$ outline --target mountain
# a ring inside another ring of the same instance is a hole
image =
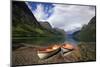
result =
[[[52,29],[52,26],[48,23],[50,22],[45,21],[45,22],[40,21],[40,25],[45,28],[48,29]]]
[[[49,29],[44,28],[46,27],[50,28],[50,25],[48,23],[44,23],[44,27],[43,24],[41,24],[38,22],[33,14],[26,4],[27,3],[23,2],[13,1],[12,4],[12,33],[13,35],[11,36],[16,37],[31,36],[50,36],[55,35],[51,32],[47,30]]]
[[[81,30],[80,29],[82,28],[78,27],[77,28],[70,30],[65,33],[68,35],[72,35],[76,32]]]
[[[39,32],[37,27],[41,27],[39,23],[37,21],[32,13],[24,2],[21,2],[13,1],[12,6],[12,30],[13,36],[31,36],[31,34],[37,34]],[[38,29],[42,31],[40,32],[44,32],[40,29]]]
[[[56,35],[65,35],[65,31],[61,29],[57,28],[52,28],[52,27],[48,21],[43,22],[45,21],[39,21],[41,26],[48,30]]]
[[[91,42],[95,42],[96,40],[96,16],[94,16],[89,22],[87,25],[83,26],[81,30],[79,30],[81,31],[76,34],[75,33],[75,37],[81,41]]]
[[[60,35],[65,36],[66,34],[65,35],[66,32],[62,29],[57,28],[53,28],[53,32],[57,35]]]
[[[51,36],[49,37],[57,35],[54,30],[49,23],[50,22],[41,22],[37,21],[37,20],[31,11],[28,7],[26,3],[22,1],[21,2],[19,1],[12,1],[12,34],[13,38],[19,37],[23,37],[36,36],[34,37],[39,36]],[[56,31],[58,34],[58,32],[61,33],[63,32]],[[60,35],[59,33],[58,35]]]

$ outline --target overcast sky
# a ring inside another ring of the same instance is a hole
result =
[[[88,23],[93,16],[95,16],[95,6],[84,6],[80,5],[82,6],[78,5],[74,5],[60,4],[45,3],[30,2],[27,2],[28,6],[31,10],[35,16],[38,21],[47,21],[53,26],[51,27],[56,27],[62,29],[64,29],[66,31],[74,30],[76,29],[80,29],[83,25]]]

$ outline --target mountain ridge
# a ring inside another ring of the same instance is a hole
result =
[[[91,42],[95,42],[96,40],[96,16],[92,17],[88,24],[82,27],[82,28],[78,33],[74,34],[76,39],[81,40],[79,41]]]

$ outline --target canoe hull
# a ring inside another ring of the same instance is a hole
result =
[[[52,56],[53,55],[54,55],[60,51],[60,48],[59,48],[55,50],[50,52],[39,52],[39,50],[37,54],[40,59],[46,59]]]
[[[69,54],[70,54],[73,49],[71,49],[61,48],[61,49],[63,56],[65,56]]]
[[[61,48],[62,52],[68,52],[70,50],[63,48]]]

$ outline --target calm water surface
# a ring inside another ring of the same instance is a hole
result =
[[[62,37],[58,36],[60,37],[26,37],[14,38],[13,41],[15,43],[24,43],[38,45],[47,45],[56,44],[69,43],[76,45],[77,45],[78,41],[75,40],[72,36],[68,36]]]

